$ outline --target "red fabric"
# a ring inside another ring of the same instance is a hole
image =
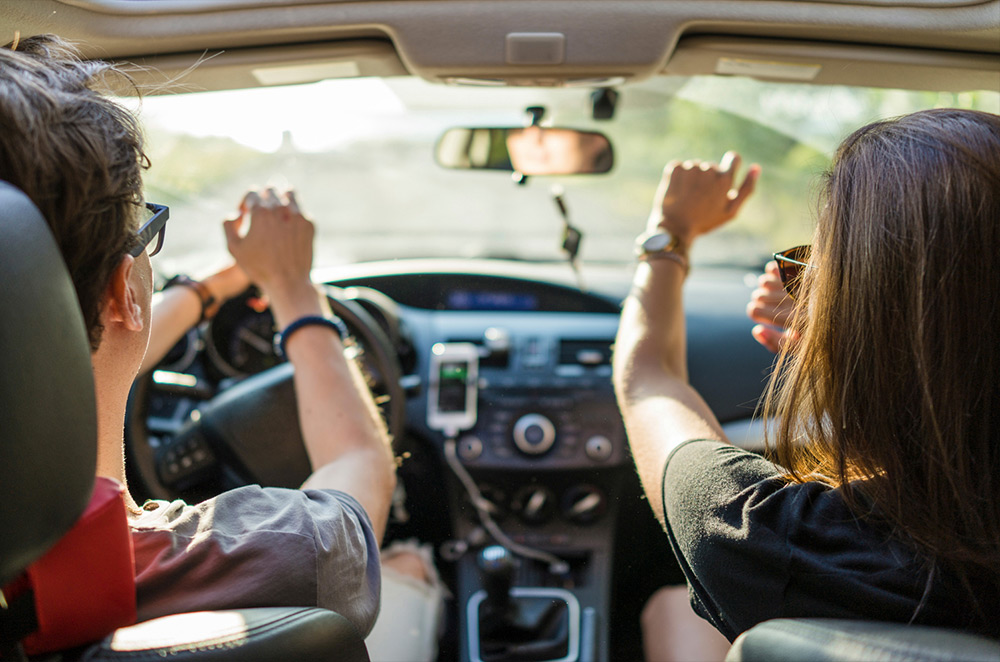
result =
[[[124,486],[111,479],[98,477],[90,502],[81,517],[69,532],[45,555],[28,568],[27,577],[33,591],[39,630],[23,640],[25,651],[30,655],[68,648],[99,639],[119,627],[134,623],[136,619],[136,602],[133,551],[124,498]]]

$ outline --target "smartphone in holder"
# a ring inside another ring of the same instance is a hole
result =
[[[474,343],[436,343],[432,348],[430,359],[430,372],[427,423],[430,428],[452,434],[471,429],[476,424],[477,415],[479,349]]]

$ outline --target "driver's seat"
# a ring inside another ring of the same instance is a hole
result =
[[[52,234],[39,211],[20,190],[0,180],[0,388],[0,587],[25,582],[26,570],[48,554],[73,525],[90,502],[95,483],[97,424],[89,346],[75,291]],[[364,641],[346,618],[325,609],[283,607],[233,610],[169,616],[115,630],[101,640],[48,656],[44,659],[121,660],[261,660],[322,660],[369,661]],[[18,612],[0,591],[0,658],[24,659],[21,642],[41,629],[37,597],[30,590],[20,596]],[[81,557],[78,567],[71,567],[72,576],[85,577],[94,570]],[[100,611],[101,603],[78,604],[79,614]]]

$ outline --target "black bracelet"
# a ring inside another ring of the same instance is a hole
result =
[[[167,280],[162,289],[164,291],[174,286],[183,286],[192,290],[198,297],[201,304],[201,312],[199,324],[214,315],[215,310],[210,311],[216,300],[207,286],[203,283],[182,274],[178,274]]]
[[[276,349],[278,356],[283,357],[287,356],[286,348],[288,340],[294,332],[304,327],[313,325],[324,326],[332,329],[337,332],[341,341],[345,341],[349,336],[349,331],[343,320],[336,316],[328,317],[317,315],[308,315],[300,318],[294,321],[285,328],[276,338]]]

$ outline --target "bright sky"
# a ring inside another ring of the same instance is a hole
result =
[[[290,131],[297,148],[307,151],[324,151],[359,138],[388,133],[438,135],[446,128],[458,124],[522,124],[523,108],[538,102],[539,91],[503,91],[445,87],[410,78],[354,78],[330,80],[304,85],[212,92],[150,96],[143,98],[139,112],[145,126],[197,136],[225,136],[261,151],[274,151],[280,146],[283,132]],[[123,103],[135,108],[134,101],[126,98]]]
[[[404,115],[406,111],[402,102],[383,81],[371,77],[345,80],[327,81],[309,85],[145,97],[141,103],[140,117],[145,124],[178,133],[185,133],[197,136],[226,136],[261,151],[274,151],[280,146],[283,131],[291,131],[299,146],[310,151],[327,149],[378,130],[384,131],[387,120]]]

